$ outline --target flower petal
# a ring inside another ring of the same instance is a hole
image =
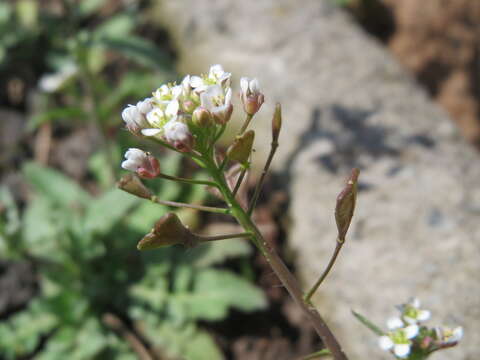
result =
[[[394,350],[393,350],[395,355],[400,358],[405,358],[409,355],[410,351],[410,344],[395,344],[394,346]]]
[[[431,312],[428,310],[419,310],[417,317],[417,320],[420,321],[427,321],[431,316]]]
[[[149,137],[157,135],[162,132],[162,130],[157,128],[151,128],[147,129],[142,129],[142,131],[141,131],[143,135]]]
[[[406,335],[407,339],[411,339],[417,336],[419,329],[418,325],[408,325],[404,330],[405,332],[405,337]]]
[[[381,349],[385,350],[389,350],[393,348],[394,346],[394,344],[390,337],[386,336],[381,336],[379,339],[378,343]]]
[[[390,330],[394,330],[403,327],[404,325],[403,321],[398,317],[392,317],[387,320],[387,326]]]
[[[242,94],[244,94],[246,96],[249,86],[249,79],[246,77],[242,77],[240,80],[240,85]]]

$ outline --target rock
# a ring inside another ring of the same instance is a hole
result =
[[[349,312],[353,308],[382,325],[388,316],[395,314],[393,306],[416,294],[433,313],[431,324],[464,325],[465,337],[460,346],[436,355],[436,360],[478,358],[480,308],[478,298],[480,291],[479,273],[480,199],[478,156],[462,139],[444,112],[434,106],[426,95],[379,44],[364,33],[343,13],[327,1],[305,0],[300,7],[295,0],[235,1],[231,0],[161,1],[152,16],[158,17],[171,32],[178,50],[180,69],[186,72],[204,72],[210,64],[220,63],[234,75],[258,76],[268,102],[255,123],[257,131],[257,159],[269,149],[269,122],[274,102],[281,101],[284,112],[284,126],[275,169],[282,174],[291,196],[289,241],[297,256],[297,267],[306,289],[322,271],[333,250],[336,233],[333,212],[336,196],[353,165],[362,169],[357,210],[347,242],[332,273],[314,300],[340,339],[351,359],[391,359],[390,355],[378,349],[376,337],[356,321]]]

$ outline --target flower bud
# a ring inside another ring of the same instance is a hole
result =
[[[182,152],[189,152],[192,150],[194,143],[194,139],[187,125],[177,120],[173,120],[168,122],[164,127],[164,136],[166,141],[173,146],[178,150]]]
[[[135,174],[130,173],[123,176],[117,183],[117,187],[122,190],[139,197],[147,199],[150,199],[153,194],[142,182],[139,177]]]
[[[190,100],[186,100],[182,102],[181,105],[182,110],[186,113],[191,113],[195,110],[196,106],[195,102]]]
[[[242,76],[240,83],[241,87],[241,99],[244,106],[244,110],[247,114],[252,116],[257,113],[264,102],[264,95],[260,91],[260,86],[257,78],[251,79]]]
[[[136,106],[140,113],[141,113],[144,115],[148,114],[153,108],[152,99],[153,98],[147,98],[143,100],[138,102]]]
[[[160,172],[160,165],[157,159],[148,153],[136,148],[130,148],[125,154],[126,160],[122,162],[121,166],[125,169],[135,172],[143,178],[154,178],[158,176]]]
[[[148,250],[155,249],[160,247],[178,244],[181,244],[187,247],[195,246],[198,242],[198,237],[195,235],[187,228],[183,225],[177,215],[173,213],[167,213],[158,220],[151,231],[141,239],[137,246],[138,250]]]
[[[198,126],[200,127],[204,127],[208,126],[213,123],[211,122],[213,121],[211,112],[205,108],[201,106],[198,106],[193,113],[192,118],[193,123]]]
[[[227,151],[227,157],[232,160],[237,161],[241,164],[247,164],[252,150],[254,139],[255,134],[253,130],[249,130],[241,135],[237,136],[233,143]]]
[[[338,232],[338,241],[343,242],[351,222],[354,212],[356,202],[357,190],[357,184],[359,173],[359,169],[354,168],[351,173],[350,177],[345,187],[338,196],[335,211],[335,216]]]
[[[278,102],[276,105],[274,114],[272,120],[272,138],[273,142],[278,142],[278,140],[282,124],[282,121],[281,106]]]
[[[134,134],[138,135],[142,129],[148,126],[147,122],[144,115],[137,107],[138,106],[130,105],[123,110],[121,116],[126,125],[127,129]]]

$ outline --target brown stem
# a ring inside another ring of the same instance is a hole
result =
[[[336,246],[333,254],[326,268],[322,274],[305,297],[305,301],[308,303],[310,302],[311,298],[319,287],[320,285],[327,276],[332,268],[345,241],[341,241],[337,239]]]
[[[233,191],[233,196],[235,197],[242,183],[246,173],[247,169],[245,168],[243,168],[240,174]]]
[[[245,121],[239,133],[239,135],[243,134],[248,127],[253,117],[253,115],[247,114]]]

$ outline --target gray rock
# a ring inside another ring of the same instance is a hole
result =
[[[358,207],[348,241],[332,273],[315,298],[321,313],[325,315],[352,359],[387,359],[391,357],[377,348],[375,336],[354,320],[349,311],[353,308],[380,324],[396,312],[393,306],[413,295],[419,296],[433,312],[432,324],[462,324],[466,331],[461,346],[436,355],[435,359],[479,359],[480,281],[479,213],[480,199],[478,155],[461,139],[445,113],[437,108],[379,44],[361,31],[345,14],[329,5],[329,1],[307,0],[300,2],[292,0],[235,1],[231,0],[161,1],[155,14],[171,32],[179,52],[180,70],[187,72],[204,72],[211,63],[219,63],[237,75],[255,76],[259,78],[269,103],[255,121],[259,132],[258,154],[264,154],[269,145],[269,122],[272,106],[277,100],[284,105],[284,126],[276,169],[283,174],[291,196],[289,242],[296,252],[299,273],[307,288],[322,271],[334,248],[335,230],[333,211],[335,200],[351,167],[357,166],[362,169]]]

